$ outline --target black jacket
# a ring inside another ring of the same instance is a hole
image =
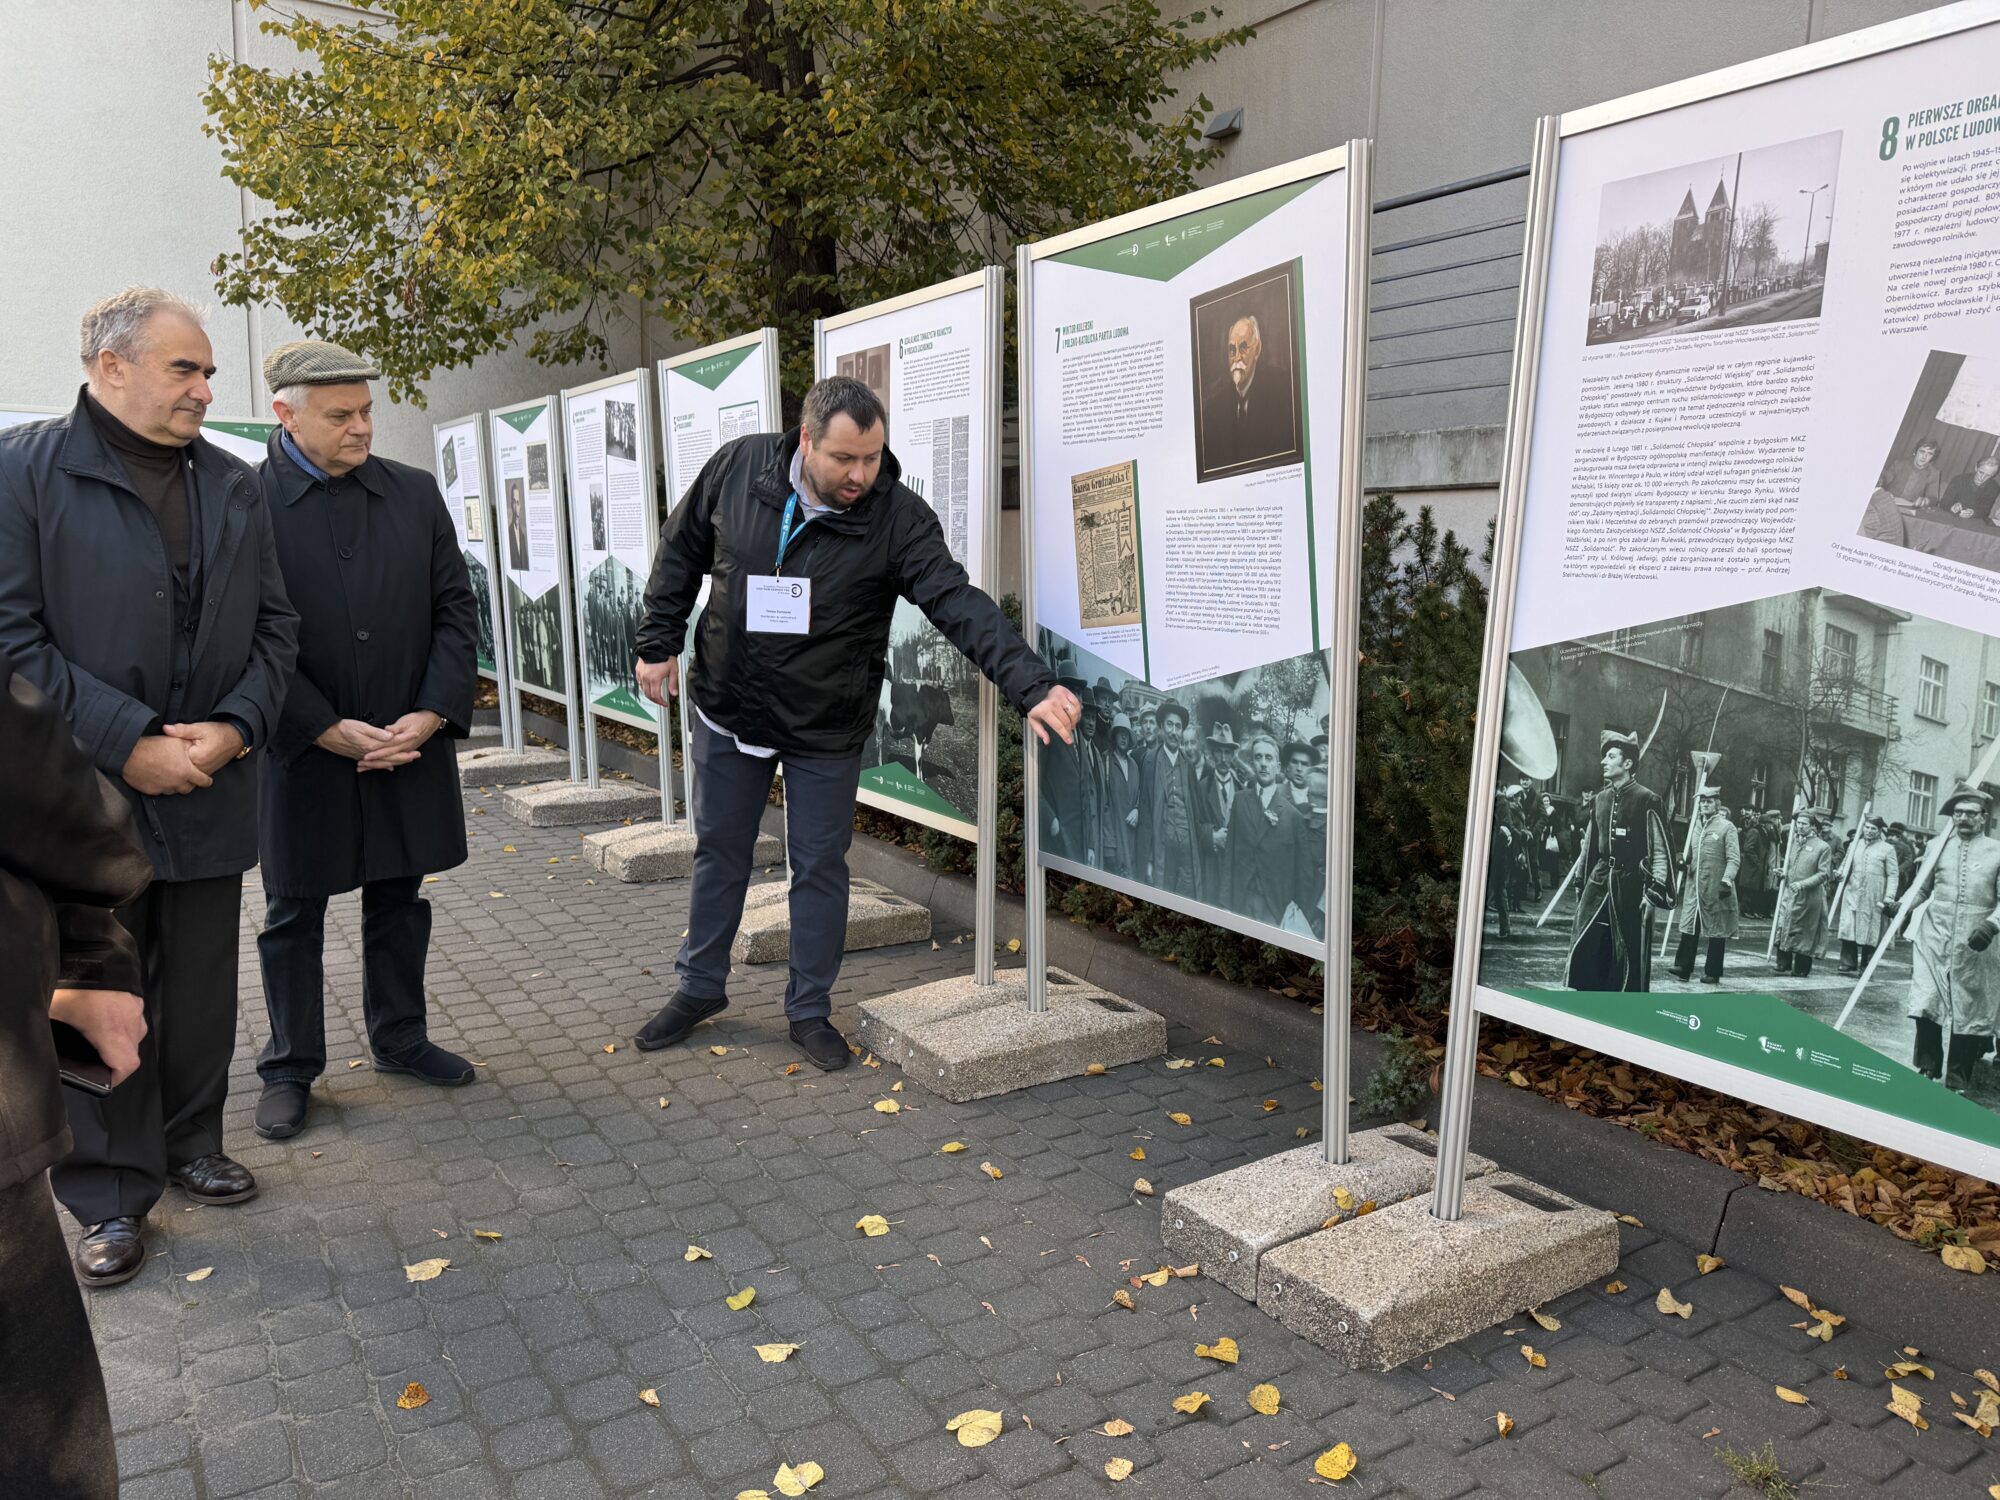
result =
[[[1024,713],[1045,698],[1058,679],[952,557],[935,514],[923,499],[899,483],[900,465],[885,449],[877,484],[850,508],[815,518],[793,542],[784,564],[786,576],[812,579],[811,628],[806,634],[749,633],[746,623],[747,578],[772,573],[799,432],[746,436],[724,445],[708,461],[662,536],[646,595],[646,615],[638,636],[639,659],[655,664],[678,656],[704,573],[714,585],[699,625],[693,692],[700,711],[747,742],[805,756],[845,757],[861,752],[879,706],[891,620],[898,595],[907,598]]]
[[[168,723],[230,717],[247,726],[254,747],[272,737],[295,657],[297,618],[287,602],[264,505],[250,467],[198,437],[188,447],[187,486],[197,548],[190,571],[199,608],[192,633],[176,632],[173,576],[158,526],[79,402],[71,414],[0,431],[0,650],[66,714],[81,747],[130,800],[158,878],[180,881],[240,873],[257,862],[255,767],[249,758],[220,767],[211,786],[185,795],[145,797],[122,782],[122,769],[138,739]]]
[[[152,878],[150,863],[140,845],[129,806],[90,765],[58,708],[0,655],[0,1189],[16,1185],[45,1170],[70,1149],[47,1014],[54,987],[140,991],[137,945],[109,910],[138,898]]]
[[[434,477],[412,467],[372,456],[349,474],[322,483],[295,464],[274,432],[260,477],[286,587],[301,620],[297,669],[267,756],[261,757],[263,883],[267,894],[296,897],[337,894],[369,882],[433,872],[463,863],[467,849],[454,743],[469,732],[476,678],[477,610],[463,553]],[[317,747],[317,736],[343,717],[385,727],[413,709],[436,712],[446,725],[425,744],[418,760],[391,771],[358,772],[354,761]]]

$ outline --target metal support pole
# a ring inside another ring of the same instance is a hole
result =
[[[999,696],[994,683],[982,674],[979,683],[977,734],[977,778],[975,876],[974,982],[981,987],[994,984],[997,916],[998,728]],[[979,415],[984,431],[984,475],[980,587],[990,596],[997,594],[1002,490],[1000,395],[1004,366],[1004,270],[998,266],[985,268],[985,334],[987,342],[987,375],[984,409]]]
[[[1519,565],[1539,346],[1544,313],[1560,139],[1560,119],[1552,116],[1538,120],[1531,172],[1531,186],[1501,479],[1500,508],[1462,858],[1461,888],[1439,1119],[1439,1157],[1431,1215],[1447,1222],[1461,1218],[1478,1038],[1477,979],[1484,924],[1486,867]]]
[[[1351,1090],[1352,893],[1355,737],[1357,729],[1362,488],[1372,176],[1372,141],[1355,139],[1346,145],[1347,260],[1343,307],[1343,380],[1337,504],[1336,567],[1328,584],[1333,590],[1332,628],[1328,645],[1329,739],[1327,771],[1325,925],[1322,1085],[1322,1153],[1328,1165],[1345,1165],[1349,1159],[1349,1101]]]
[[[1017,248],[1016,281],[1017,307],[1017,420],[1021,501],[1019,519],[1022,552],[1021,609],[1023,634],[1032,648],[1035,644],[1033,515],[1034,503],[1032,372],[1033,327],[1031,314],[1033,258],[1028,245]],[[1047,1011],[1045,874],[1040,863],[1039,806],[1040,746],[1031,729],[1023,725],[1023,819],[1025,889],[1023,950],[1027,963],[1027,1008],[1032,1014]]]

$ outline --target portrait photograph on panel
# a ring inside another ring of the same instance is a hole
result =
[[[525,572],[529,566],[529,556],[524,481],[521,476],[507,478],[504,484],[508,565],[512,571]]]
[[[889,440],[887,414],[891,409],[891,350],[888,343],[835,356],[835,375],[858,379],[872,391],[881,402],[884,410],[885,441]]]
[[[530,491],[539,493],[548,491],[550,486],[549,475],[549,445],[545,442],[525,444],[525,459],[527,475],[527,486]]]
[[[607,520],[603,484],[593,480],[588,486],[587,502],[592,550],[598,553],[607,552]]]
[[[1842,133],[1837,131],[1745,150],[1609,183],[1602,190],[1585,339],[1591,345],[1818,318],[1828,262]]]
[[[1196,482],[1205,482],[1302,462],[1305,448],[1301,378],[1295,334],[1301,263],[1292,260],[1190,298]]]
[[[1864,505],[1857,533],[1859,537],[2000,574],[2000,358],[1931,350],[1916,381],[1873,488]]]
[[[443,439],[440,449],[440,466],[443,477],[444,487],[448,489],[458,484],[460,471],[457,454],[457,443],[454,437],[448,434]]]

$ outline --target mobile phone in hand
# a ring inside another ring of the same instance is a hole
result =
[[[89,1040],[73,1026],[58,1020],[51,1020],[50,1024],[57,1054],[60,1081],[65,1085],[96,1097],[107,1097],[113,1090],[113,1073]]]

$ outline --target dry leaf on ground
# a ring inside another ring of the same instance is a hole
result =
[[[868,1237],[878,1237],[886,1235],[890,1230],[890,1225],[881,1215],[869,1214],[857,1221],[854,1227]]]
[[[1643,1222],[1634,1215],[1620,1213],[1614,1216],[1616,1221],[1635,1227],[1644,1227]]]
[[[1909,1361],[1902,1361],[1887,1366],[1884,1370],[1884,1378],[1890,1380],[1905,1379],[1919,1374],[1926,1379],[1935,1379],[1935,1374],[1933,1369],[1920,1363]]]
[[[1496,1428],[1503,1439],[1510,1436],[1515,1429],[1516,1424],[1514,1419],[1507,1413],[1503,1411],[1498,1411],[1495,1416]]]
[[[1192,1391],[1174,1399],[1172,1403],[1173,1409],[1184,1414],[1192,1415],[1198,1412],[1210,1399],[1206,1392]]]
[[[1184,1112],[1177,1112],[1168,1113],[1169,1121],[1184,1127],[1192,1125],[1191,1116]]]
[[[1156,1193],[1151,1182],[1146,1177],[1140,1177],[1135,1179],[1133,1186],[1134,1191],[1144,1196],[1152,1196]]]
[[[1332,1194],[1336,1207],[1344,1211],[1351,1210],[1354,1206],[1355,1200],[1350,1190],[1343,1186],[1335,1186],[1332,1190]]]
[[[708,1049],[711,1055],[719,1057],[727,1055],[729,1049],[725,1046],[716,1045],[712,1046]]]
[[[1706,1275],[1724,1266],[1725,1262],[1721,1257],[1705,1254],[1698,1254],[1695,1259],[1699,1274]]]
[[[1680,1302],[1674,1296],[1669,1288],[1662,1287],[1658,1293],[1655,1303],[1656,1309],[1664,1315],[1678,1316],[1684,1319],[1689,1318],[1693,1310],[1692,1304]]]
[[[955,1154],[965,1151],[968,1147],[962,1142],[953,1140],[946,1143],[939,1148],[940,1154]]]
[[[190,1283],[198,1283],[204,1281],[213,1274],[214,1266],[200,1268],[185,1275],[184,1280]]]
[[[982,1161],[979,1169],[995,1181],[1001,1180],[1005,1176],[1003,1172],[989,1161]]]
[[[1524,1343],[1520,1348],[1520,1353],[1530,1366],[1537,1369],[1545,1369],[1547,1365],[1546,1357],[1530,1345]]]
[[[1563,1326],[1560,1320],[1537,1309],[1530,1309],[1530,1316],[1543,1329],[1550,1332],[1559,1331]]]
[[[774,1364],[783,1363],[801,1346],[796,1344],[782,1343],[769,1343],[752,1346],[763,1362]]]
[[[1153,1272],[1140,1274],[1133,1277],[1134,1284],[1142,1283],[1157,1288],[1165,1285],[1172,1274],[1171,1269],[1167,1267],[1162,1267]]]
[[[1086,1076],[1104,1076],[1108,1071],[1105,1064],[1099,1062],[1088,1063],[1085,1070]]]
[[[1775,1386],[1775,1393],[1782,1400],[1790,1404],[1801,1405],[1809,1404],[1808,1397],[1798,1391],[1782,1386]]]
[[[1342,1442],[1320,1454],[1314,1464],[1315,1473],[1323,1478],[1336,1481],[1343,1480],[1355,1471],[1357,1459],[1349,1444]]]
[[[1281,1403],[1281,1396],[1278,1388],[1274,1384],[1264,1383],[1253,1387],[1248,1396],[1248,1403],[1252,1410],[1262,1415],[1270,1416],[1278,1414]]]
[[[1129,1291],[1121,1288],[1114,1292],[1112,1300],[1115,1304],[1130,1310],[1136,1311],[1136,1303]]]
[[[1133,1461],[1121,1457],[1105,1461],[1104,1470],[1107,1477],[1114,1482],[1128,1479],[1134,1469]]]
[[[900,1112],[901,1106],[899,1102],[893,1099],[882,1099],[874,1102],[873,1107],[876,1112],[886,1114],[895,1114]]]
[[[690,1244],[684,1253],[683,1260],[690,1263],[707,1259],[712,1259],[712,1253],[704,1247]]]
[[[973,1409],[957,1415],[946,1424],[946,1431],[956,1433],[960,1444],[968,1448],[982,1447],[996,1439],[1002,1432],[1003,1418],[1000,1412],[983,1409]]]
[[[1236,1341],[1230,1337],[1221,1337],[1212,1344],[1197,1344],[1194,1349],[1197,1356],[1232,1365],[1238,1363],[1239,1353]]]
[[[804,1496],[813,1487],[824,1479],[824,1471],[817,1463],[807,1462],[796,1466],[782,1463],[773,1480],[774,1485],[781,1495],[789,1497]]]
[[[495,1242],[501,1241],[503,1237],[502,1232],[488,1229],[475,1229],[472,1234],[476,1240]]]
[[[1947,1268],[1971,1274],[1984,1274],[1988,1264],[1981,1252],[1968,1246],[1946,1245],[1940,1248],[1940,1256]]]
[[[753,1286],[744,1288],[726,1298],[724,1303],[733,1311],[741,1311],[749,1307],[756,1297],[756,1290]]]
[[[1146,1160],[1146,1154],[1143,1147],[1138,1147],[1128,1154],[1130,1160],[1142,1162]]]
[[[1135,1430],[1132,1424],[1122,1419],[1112,1419],[1107,1421],[1099,1431],[1106,1437],[1121,1437],[1131,1435]]]
[[[407,1282],[415,1283],[434,1280],[453,1263],[447,1258],[432,1258],[405,1266]]]
[[[1181,1070],[1195,1066],[1192,1059],[1169,1059],[1165,1066],[1170,1070]]]
[[[657,1408],[662,1404],[655,1388],[644,1388],[637,1394],[641,1402],[649,1406]]]
[[[403,1391],[396,1399],[395,1405],[402,1410],[413,1410],[428,1404],[431,1398],[427,1390],[421,1383],[413,1381],[407,1384]]]
[[[1613,1280],[1604,1286],[1604,1292],[1608,1295],[1617,1295],[1629,1289],[1627,1284],[1620,1280]]]

